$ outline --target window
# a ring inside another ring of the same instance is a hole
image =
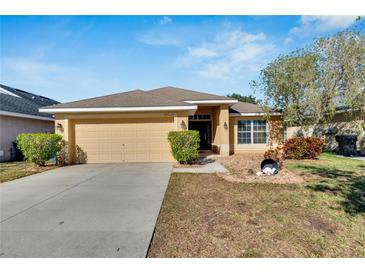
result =
[[[211,118],[212,117],[208,114],[194,114],[196,115],[191,115],[189,116],[189,120],[210,120]]]
[[[267,132],[266,121],[260,120],[239,120],[238,123],[238,144],[266,144],[267,140]]]
[[[241,144],[251,144],[251,121],[245,120],[239,120],[238,123],[238,143]]]

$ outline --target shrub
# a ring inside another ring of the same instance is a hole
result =
[[[200,141],[199,132],[197,131],[187,130],[189,131],[175,131],[169,132],[168,136],[168,140],[170,144],[172,152],[173,157],[180,163],[185,164],[191,164],[198,159],[198,155],[199,151],[198,152]]]
[[[280,147],[276,147],[276,148],[265,151],[264,156],[265,159],[272,159],[276,161],[279,165],[280,168],[283,167],[284,160],[284,156],[283,149]]]
[[[290,159],[313,159],[318,157],[322,153],[325,146],[325,143],[323,139],[315,137],[294,137],[287,140],[284,144],[283,149],[285,158]]]
[[[16,138],[16,142],[18,147],[24,156],[25,160],[34,163],[38,165],[44,166],[46,162],[56,155],[57,152],[61,149],[60,142],[62,138],[60,135],[48,133],[21,133]]]
[[[69,164],[68,159],[68,142],[64,141],[66,140],[61,140],[60,145],[61,149],[57,152],[56,157],[57,165],[59,165],[61,166]],[[87,153],[82,150],[78,145],[75,145],[74,158],[75,164],[83,164],[87,163]]]

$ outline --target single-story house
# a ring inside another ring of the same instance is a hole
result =
[[[16,150],[13,145],[13,143],[17,135],[21,133],[33,133],[40,132],[38,133],[54,132],[54,117],[50,114],[39,112],[39,108],[45,106],[58,103],[57,101],[35,94],[0,84],[0,162],[5,161],[14,160],[16,157]]]
[[[200,132],[200,150],[211,150],[222,155],[226,155],[248,151],[263,151],[279,142],[283,138],[282,130],[276,125],[280,125],[280,116],[274,116],[268,124],[263,118],[264,114],[258,105],[240,102],[234,99],[223,96],[172,87],[165,87],[147,91],[136,90],[45,107],[40,108],[41,112],[55,114],[56,131],[68,142],[68,157],[70,162],[75,162],[76,148],[86,154],[88,163],[129,162],[158,162],[173,161],[167,138],[169,132],[179,130],[196,130]]]

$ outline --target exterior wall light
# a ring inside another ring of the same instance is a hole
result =
[[[59,132],[63,132],[63,127],[61,123],[57,123],[56,128]]]
[[[187,128],[186,124],[184,120],[182,120],[180,124],[181,128],[184,130],[188,129]]]
[[[223,128],[227,130],[228,128],[227,122],[224,122],[223,126],[225,127]]]

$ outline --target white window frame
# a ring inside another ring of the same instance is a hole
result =
[[[260,145],[267,144],[268,142],[268,125],[267,121],[263,120],[259,120],[257,119],[253,120],[249,120],[241,119],[242,120],[238,120],[237,127],[237,144],[240,145]],[[264,143],[254,143],[254,137],[253,122],[256,121],[261,121],[265,122],[265,131],[254,131],[257,132],[265,132],[266,134],[266,139]],[[246,133],[249,131],[239,131],[239,125],[238,125],[240,121],[250,122],[250,128],[251,142],[249,143],[240,143],[239,140],[239,133],[246,132]]]

